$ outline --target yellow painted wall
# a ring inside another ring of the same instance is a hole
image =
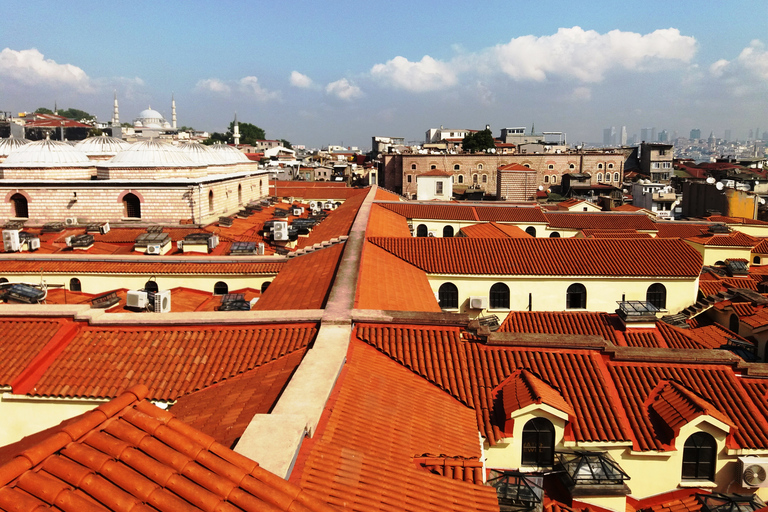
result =
[[[587,287],[587,311],[614,312],[618,307],[617,301],[626,300],[645,300],[648,287],[655,283],[662,283],[667,289],[667,309],[672,315],[696,302],[698,291],[698,278],[674,279],[655,278],[563,277],[529,276],[531,277],[474,275],[455,276],[437,275],[428,275],[428,279],[434,292],[438,292],[441,285],[446,282],[450,282],[457,286],[459,293],[459,312],[475,317],[481,313],[504,315],[510,311],[527,311],[531,293],[533,311],[559,311],[566,310],[566,291],[571,284],[580,283]],[[504,283],[510,288],[510,310],[481,310],[469,309],[469,296],[489,296],[491,286],[499,281]]]
[[[703,261],[703,265],[715,265],[717,261],[725,262],[726,259],[745,259],[751,264],[752,259],[751,248],[729,247],[706,246],[685,240],[688,243],[702,255]]]
[[[725,189],[725,195],[728,206],[728,210],[727,215],[734,217],[741,217],[749,219],[755,219],[757,211],[757,200],[758,196],[733,189]]]

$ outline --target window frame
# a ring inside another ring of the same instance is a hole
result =
[[[438,301],[441,309],[459,309],[459,295],[457,286],[451,282],[445,282],[438,288]]]
[[[502,282],[497,282],[490,287],[489,294],[489,309],[510,309],[510,290],[508,285]]]
[[[587,291],[585,286],[580,283],[573,283],[566,289],[566,310],[583,310],[587,309]]]
[[[526,422],[523,428],[521,439],[521,466],[536,467],[553,467],[554,463],[555,443],[555,429],[553,423],[547,419],[542,417],[536,417]]]
[[[667,295],[667,291],[665,286],[661,283],[652,283],[648,288],[646,292],[646,301],[650,303],[655,306],[661,310],[666,310]]]
[[[717,463],[717,443],[713,436],[706,432],[699,431],[692,434],[687,438],[684,445],[681,466],[681,481],[714,481],[715,472]]]

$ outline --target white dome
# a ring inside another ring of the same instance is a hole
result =
[[[222,157],[225,164],[233,164],[247,162],[251,161],[241,152],[234,147],[224,144],[214,144],[210,146],[211,150],[218,152]]]
[[[64,142],[46,139],[29,143],[17,148],[9,154],[4,162],[0,166],[5,167],[87,167],[91,165],[90,161],[84,152]]]
[[[194,167],[200,167],[200,164],[194,161],[183,151],[171,144],[152,140],[137,142],[132,144],[125,149],[118,153],[111,159],[99,167],[181,167],[185,168]]]
[[[99,136],[91,137],[80,141],[75,146],[89,156],[110,155],[114,155],[127,148],[130,144],[118,138],[103,135]]]
[[[155,129],[161,129],[170,126],[168,122],[163,117],[161,113],[155,110],[149,108],[142,111],[134,121],[134,127],[143,127]]]
[[[179,144],[178,148],[182,151],[195,162],[202,165],[226,165],[228,163],[224,157],[224,153],[211,150],[209,146],[195,142],[187,142]]]
[[[6,139],[0,139],[0,157],[7,156],[14,150],[31,142],[30,140],[23,138],[15,138],[12,136]]]

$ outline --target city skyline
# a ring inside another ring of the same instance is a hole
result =
[[[721,138],[727,129],[740,140],[757,126],[767,126],[768,40],[760,23],[767,8],[759,1],[699,6],[695,10],[662,2],[649,2],[640,9],[593,2],[578,5],[554,1],[546,10],[522,12],[503,2],[472,11],[459,2],[443,2],[440,9],[391,1],[384,12],[379,4],[343,2],[320,6],[306,2],[260,6],[242,2],[109,5],[83,1],[74,13],[71,6],[43,1],[8,5],[7,28],[0,37],[0,110],[14,113],[41,107],[82,108],[104,121],[111,119],[113,92],[119,97],[121,121],[130,121],[149,105],[169,118],[172,93],[177,101],[179,124],[211,131],[224,131],[233,117],[265,128],[268,138],[282,138],[314,148],[330,144],[369,147],[371,135],[404,137],[408,141],[422,140],[425,129],[439,126],[481,129],[488,123],[496,135],[502,128],[516,126],[568,133],[568,142],[600,142],[603,128],[627,126],[629,138],[646,126],[685,136],[694,128]],[[498,15],[508,8],[511,16]]]

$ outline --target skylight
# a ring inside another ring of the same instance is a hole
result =
[[[542,501],[542,477],[537,477],[514,471],[491,471],[491,477],[488,481],[488,484],[496,488],[498,502],[501,512],[531,510],[537,507]]]
[[[608,453],[604,452],[577,451],[573,452],[557,452],[558,462],[569,479],[571,486],[588,485],[620,485],[630,478],[611,457]]]
[[[765,503],[755,494],[744,495],[734,494],[729,494],[713,493],[706,495],[697,495],[703,506],[704,512],[753,512],[766,506]]]

